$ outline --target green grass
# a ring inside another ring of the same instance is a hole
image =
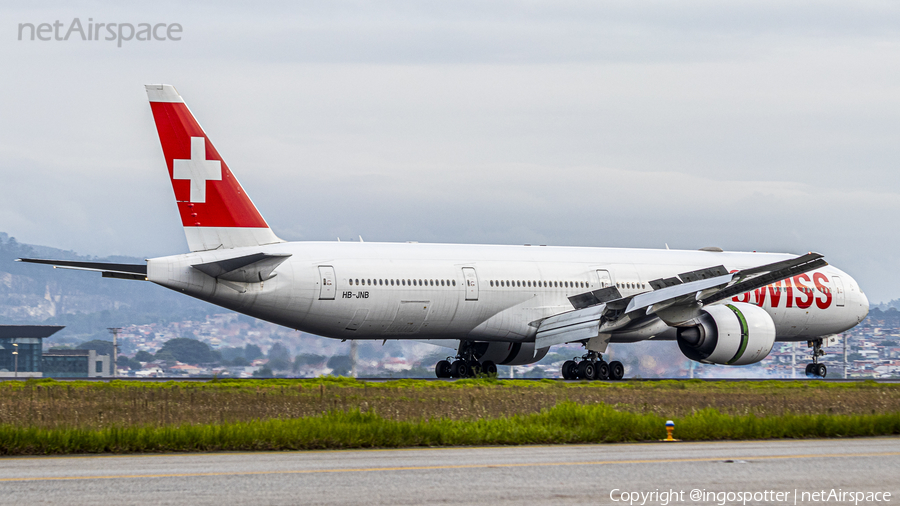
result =
[[[752,415],[759,418],[787,415],[870,415],[900,412],[900,385],[865,382],[836,383],[821,381],[708,382],[704,381],[604,382],[516,381],[489,379],[445,381],[401,380],[381,382],[358,381],[350,378],[322,378],[314,379],[223,380],[206,382],[152,382],[119,381],[101,382],[37,380],[0,382],[0,425],[21,428],[98,430],[110,427],[132,428],[219,425],[271,420],[307,419],[334,411],[372,413],[397,422],[415,422],[424,418],[476,421],[538,414],[565,401],[586,406],[601,404],[611,405],[618,411],[672,418],[692,415],[710,408],[727,415]]]
[[[250,390],[284,388],[315,389],[324,386],[331,388],[419,389],[442,390],[485,388],[581,389],[586,388],[607,389],[644,390],[746,391],[775,390],[837,390],[882,389],[900,391],[900,384],[878,383],[873,380],[853,382],[835,382],[803,379],[794,381],[707,381],[698,379],[684,380],[662,380],[615,382],[598,381],[564,382],[552,379],[532,380],[517,380],[490,378],[462,379],[451,381],[434,381],[415,379],[403,379],[379,381],[358,380],[354,378],[326,376],[312,379],[288,378],[254,379],[212,379],[208,381],[188,382],[175,380],[146,382],[127,380],[114,380],[102,382],[71,380],[61,381],[47,378],[0,382],[0,391],[27,389],[39,386],[76,389],[126,389],[135,388],[155,390],[176,388],[202,390]]]
[[[114,426],[95,429],[0,426],[0,455],[30,455],[100,453],[283,450],[416,447],[421,446],[606,443],[655,440],[665,437],[665,418],[657,415],[619,411],[606,404],[582,405],[564,402],[536,414],[469,420],[438,419],[407,421],[394,420],[356,410],[334,412],[304,418],[258,420],[237,423],[134,427]],[[723,414],[713,409],[706,409],[675,419],[677,438],[687,441],[733,439],[836,437],[870,436],[900,434],[900,413],[845,415],[791,415],[767,416]]]

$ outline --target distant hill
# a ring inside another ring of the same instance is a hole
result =
[[[54,341],[82,340],[96,338],[106,338],[106,327],[186,320],[203,320],[207,314],[228,313],[225,309],[173,292],[148,282],[102,278],[99,273],[52,268],[48,266],[15,262],[20,257],[144,264],[144,259],[119,256],[103,258],[79,255],[74,252],[43,246],[21,244],[7,234],[0,232],[0,324],[59,324],[68,327],[54,337]]]
[[[872,304],[871,308],[877,308],[885,311],[891,308],[895,309],[900,310],[900,299],[894,299],[890,301],[877,304]]]

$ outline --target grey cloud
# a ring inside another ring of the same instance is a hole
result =
[[[897,264],[900,245],[885,229],[897,216],[900,46],[898,8],[886,3],[762,3],[504,2],[278,3],[161,3],[137,5],[49,3],[37,8],[2,8],[5,20],[36,21],[79,17],[123,21],[178,21],[186,27],[183,42],[137,45],[66,43],[23,44],[8,36],[0,45],[7,91],[0,101],[0,180],[6,193],[0,204],[0,228],[21,240],[94,254],[165,255],[186,248],[142,84],[169,81],[179,89],[219,150],[277,232],[288,239],[334,240],[335,236],[373,240],[696,248],[712,244],[732,249],[804,252],[814,249],[861,280],[874,302],[898,297],[893,281],[884,271]]]

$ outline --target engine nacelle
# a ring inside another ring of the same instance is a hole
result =
[[[521,365],[530,364],[539,361],[547,354],[548,348],[535,349],[535,343],[480,342],[475,342],[470,345],[474,347],[475,356],[480,362],[491,361],[498,365]]]
[[[698,325],[679,328],[677,332],[677,342],[683,354],[689,359],[706,363],[725,365],[745,365],[759,362],[769,354],[775,342],[775,325],[769,314],[759,307],[748,303],[730,303],[703,307],[701,316],[697,318]]]

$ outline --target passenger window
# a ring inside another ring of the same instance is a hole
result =
[[[452,286],[456,286],[456,283],[454,279],[452,282]]]

